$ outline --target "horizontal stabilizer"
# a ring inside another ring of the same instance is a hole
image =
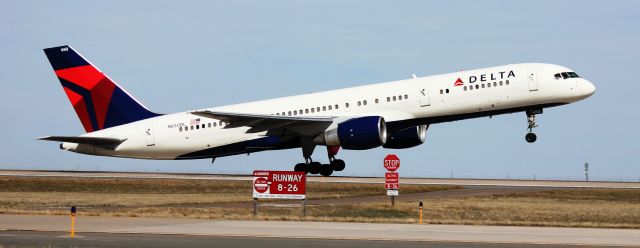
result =
[[[94,137],[72,136],[47,136],[43,137],[37,139],[42,140],[64,142],[82,144],[101,146],[108,147],[116,147],[127,139],[108,138],[104,137]]]

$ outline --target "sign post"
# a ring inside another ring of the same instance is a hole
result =
[[[71,225],[70,236],[73,237],[75,236],[75,225],[76,207],[74,206],[72,206],[70,211],[71,217]]]
[[[257,170],[253,172],[253,181],[254,215],[258,214],[259,199],[285,199],[302,200],[302,211],[301,215],[303,218],[306,214],[306,202],[305,198],[306,188],[306,175],[304,172],[286,171],[271,171]]]
[[[389,154],[384,158],[383,162],[383,166],[389,171],[385,173],[385,188],[387,191],[387,195],[391,197],[391,203],[393,207],[395,204],[395,197],[399,195],[399,175],[397,171],[400,166],[400,161],[398,157],[394,154]]]

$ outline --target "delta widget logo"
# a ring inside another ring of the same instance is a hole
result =
[[[463,80],[462,82],[461,78],[459,78],[455,81],[454,86],[460,86],[464,85]]]

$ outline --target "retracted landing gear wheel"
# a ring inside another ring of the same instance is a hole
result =
[[[537,139],[537,137],[535,133],[527,133],[525,137],[526,141],[530,143],[532,143],[536,141]]]
[[[322,167],[321,163],[317,162],[312,162],[308,164],[308,172],[311,174],[319,174],[321,171],[321,167]]]
[[[326,165],[322,165],[320,169],[320,174],[325,177],[331,176],[333,172],[332,166],[328,164],[324,164]]]
[[[345,165],[346,166],[344,161],[340,159],[333,159],[330,164],[331,168],[335,171],[343,171],[345,169]]]
[[[299,163],[295,165],[294,170],[294,171],[299,172],[305,172],[303,173],[308,174],[307,165],[304,163]]]

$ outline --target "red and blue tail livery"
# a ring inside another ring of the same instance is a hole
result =
[[[125,124],[154,117],[160,115],[150,111],[114,82],[106,75],[69,46],[61,46],[57,47],[47,48],[44,51],[65,91],[82,124],[87,132],[91,132]]]

